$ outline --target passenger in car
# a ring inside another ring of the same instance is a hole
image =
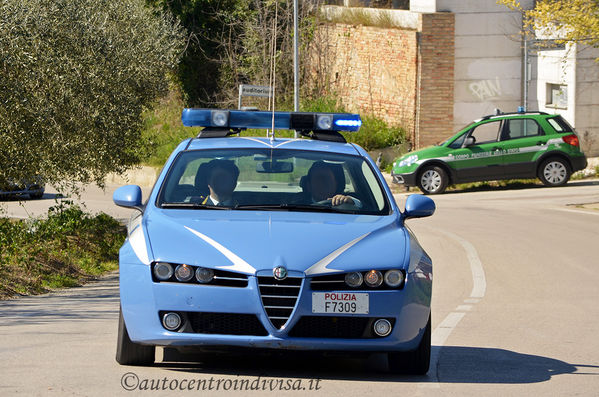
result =
[[[220,206],[233,206],[237,204],[233,198],[233,192],[236,187],[239,174],[239,170],[233,161],[215,159],[206,164],[207,183],[209,194],[201,199],[201,204]]]

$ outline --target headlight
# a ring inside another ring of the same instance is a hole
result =
[[[154,265],[154,269],[153,269],[155,277],[159,280],[164,281],[170,279],[173,274],[173,268],[169,263],[159,262]]]
[[[398,287],[403,283],[404,279],[404,275],[402,271],[394,269],[385,272],[384,279],[385,283],[390,287],[394,288]]]
[[[410,155],[410,156],[404,159],[399,162],[399,167],[409,166],[417,162],[418,160],[418,156],[416,155]]]
[[[192,279],[194,275],[194,272],[192,267],[188,265],[184,264],[180,265],[178,265],[175,270],[175,276],[178,281],[182,282],[186,282]]]
[[[200,267],[200,268],[197,269],[195,273],[197,281],[201,283],[208,283],[212,281],[214,277],[214,271],[210,269]]]
[[[362,285],[363,281],[363,277],[361,273],[359,272],[352,272],[354,273],[349,273],[345,275],[345,283],[349,286],[353,288],[356,288]]]
[[[377,270],[372,270],[368,272],[367,272],[364,278],[364,281],[367,286],[372,287],[379,287],[383,282],[383,277],[381,272]]]

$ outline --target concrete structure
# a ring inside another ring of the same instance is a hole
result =
[[[334,64],[312,73],[327,81],[329,91],[339,97],[349,109],[383,118],[391,124],[400,124],[406,128],[417,148],[439,142],[475,119],[499,109],[505,112],[515,111],[523,104],[529,110],[538,110],[561,114],[578,130],[585,153],[591,156],[599,155],[599,101],[599,66],[595,61],[599,54],[594,48],[572,46],[567,49],[538,51],[531,42],[526,55],[521,35],[522,25],[521,14],[491,0],[410,0],[410,11],[336,7],[325,8],[326,17],[334,22],[320,41],[329,49],[318,64]],[[360,25],[366,12],[372,19],[382,21],[381,27]],[[357,22],[340,23],[340,14],[353,12]],[[534,0],[520,0],[523,8],[532,8]]]
[[[586,154],[594,156],[599,154],[599,67],[595,61],[599,56],[599,50],[585,46],[577,45],[568,45],[564,49],[539,51],[537,63],[537,96],[538,110],[560,114],[575,126]]]
[[[493,113],[496,108],[506,111],[515,111],[523,101],[523,51],[519,34],[522,28],[521,13],[511,11],[504,6],[496,4],[496,0],[410,0],[410,11],[421,13],[442,12],[455,14],[455,74],[453,98],[453,132],[480,116]],[[523,7],[532,7],[533,0],[520,1]],[[529,96],[529,101],[536,99]]]

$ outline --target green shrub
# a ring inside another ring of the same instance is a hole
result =
[[[118,267],[118,251],[125,238],[125,229],[117,220],[105,214],[91,216],[66,200],[49,209],[47,219],[16,220],[0,217],[0,277],[3,281],[0,285],[0,298],[6,298],[18,294],[29,294],[45,292],[49,289],[76,285]]]
[[[362,126],[358,132],[346,132],[342,133],[348,142],[356,143],[368,151],[398,145],[405,142],[406,138],[405,130],[401,127],[391,127],[383,120],[371,115],[361,115],[362,119]],[[309,112],[346,112],[347,110],[339,104],[335,97],[325,96],[309,100],[303,104],[302,109]]]

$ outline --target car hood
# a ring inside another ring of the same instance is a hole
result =
[[[443,156],[449,151],[447,147],[443,146],[429,146],[409,153],[403,157],[408,157],[412,155],[417,155],[419,159],[434,158]]]
[[[153,260],[202,266],[250,274],[255,274],[262,271],[271,273],[275,266],[285,266],[290,273],[319,274],[352,270],[366,270],[372,268],[393,268],[402,267],[406,260],[407,234],[396,214],[384,216],[272,211],[196,210],[167,210],[155,209],[144,222],[145,233],[149,242],[150,256]]]

